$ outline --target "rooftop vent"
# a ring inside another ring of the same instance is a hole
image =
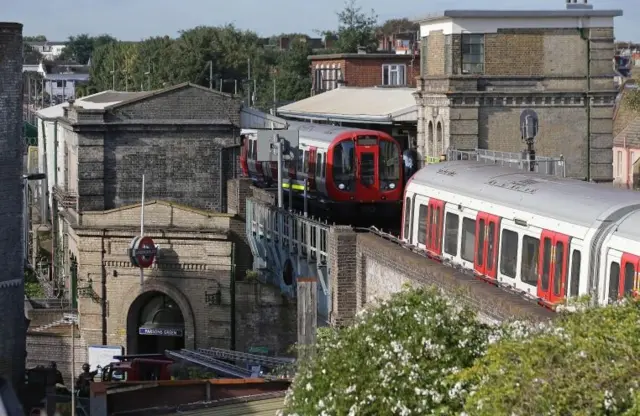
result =
[[[589,4],[587,0],[582,0],[581,4],[576,0],[566,0],[566,9],[570,10],[574,10],[578,9],[587,10],[593,9],[593,5]]]

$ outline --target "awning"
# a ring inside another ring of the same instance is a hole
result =
[[[389,124],[400,122],[417,123],[418,109],[414,95],[416,88],[396,88],[376,87],[368,88],[340,87],[333,90],[278,108],[278,116],[296,118],[306,120],[320,120],[334,122]]]

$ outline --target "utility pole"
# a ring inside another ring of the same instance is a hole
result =
[[[210,60],[208,61],[209,73],[209,89],[213,90],[213,75],[212,60]]]
[[[252,59],[248,58],[248,68],[247,87],[247,105],[251,107],[251,60]]]
[[[116,90],[115,86],[116,82],[116,78],[115,63],[115,57],[112,61],[112,72],[111,70],[112,78],[112,90],[114,91]]]
[[[273,115],[276,116],[277,104],[277,100],[276,83],[276,79],[274,75],[273,82]]]

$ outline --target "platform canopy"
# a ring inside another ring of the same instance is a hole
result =
[[[378,87],[365,88],[347,87],[340,87],[278,108],[278,116],[307,120],[320,120],[332,122],[391,124],[402,122],[417,123],[418,108],[414,94],[417,90],[413,88],[400,88]]]

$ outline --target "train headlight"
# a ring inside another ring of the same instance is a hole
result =
[[[343,190],[345,189],[345,185],[343,183],[339,183],[341,184],[338,184],[338,189]]]
[[[396,184],[395,183],[391,183],[388,185],[389,189],[394,190],[396,186]]]

